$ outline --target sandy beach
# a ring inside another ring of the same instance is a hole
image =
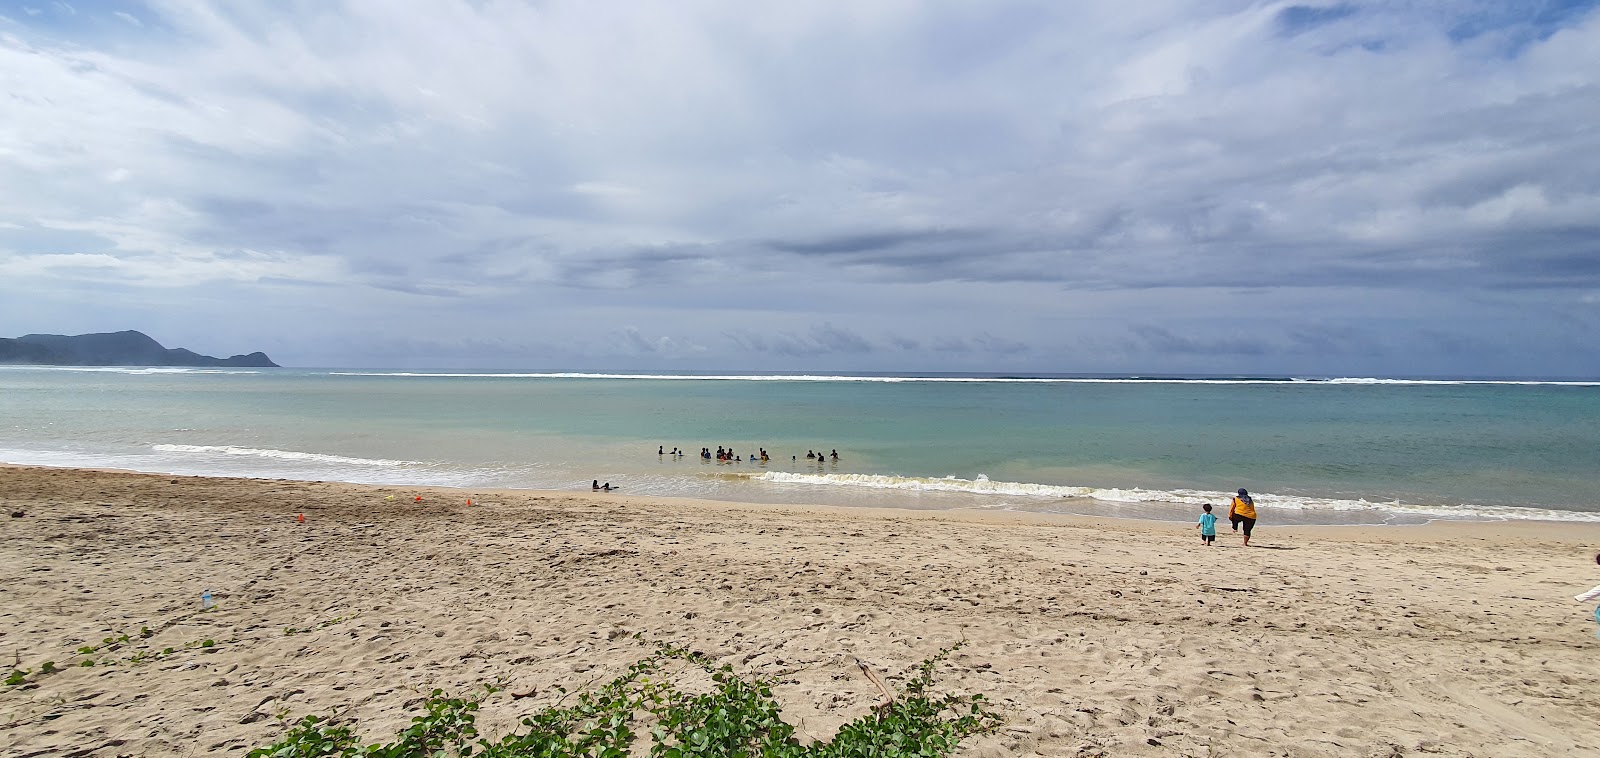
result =
[[[461,693],[499,679],[507,688],[485,700],[478,723],[499,732],[557,696],[610,678],[651,650],[633,634],[699,649],[751,676],[776,677],[786,720],[814,739],[869,711],[879,694],[855,664],[862,660],[896,684],[921,660],[962,639],[967,643],[939,673],[942,688],[988,696],[1007,718],[1000,731],[964,743],[961,756],[1279,756],[1584,756],[1600,754],[1600,644],[1587,608],[1571,598],[1599,582],[1600,526],[1547,523],[1455,523],[1413,527],[1273,527],[1269,511],[1248,550],[1222,526],[1218,548],[1202,548],[1192,525],[1017,514],[745,505],[588,493],[469,491],[1,467],[0,652],[27,675],[25,683],[0,687],[0,752],[9,757],[232,754],[272,742],[300,715],[340,712],[370,741],[392,737],[419,697],[435,687]],[[206,588],[217,606],[200,610]]]

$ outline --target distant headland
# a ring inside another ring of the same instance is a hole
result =
[[[0,338],[0,364],[62,365],[67,366],[172,366],[195,367],[278,367],[263,351],[223,358],[202,355],[183,348],[166,348],[150,337],[138,331],[129,330],[120,332],[73,335],[31,334],[16,338]]]

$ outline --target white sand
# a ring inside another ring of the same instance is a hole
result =
[[[1266,511],[1253,548],[1241,548],[1223,522],[1219,548],[1202,548],[1188,525],[1040,516],[758,506],[636,498],[614,494],[472,492],[0,467],[0,654],[35,672],[24,686],[0,687],[0,753],[7,755],[183,755],[242,750],[269,743],[297,716],[341,711],[369,741],[388,738],[410,717],[405,705],[436,686],[459,693],[500,677],[515,691],[578,688],[610,678],[650,651],[630,634],[691,646],[752,675],[785,678],[776,694],[803,735],[818,739],[869,710],[878,693],[853,664],[859,657],[898,683],[910,668],[942,647],[968,640],[939,680],[948,690],[985,693],[1009,719],[1000,733],[968,741],[962,755],[1600,756],[1600,649],[1589,609],[1571,598],[1599,581],[1600,527],[1564,524],[1464,524],[1378,528],[1274,528]],[[543,694],[515,701],[504,691],[485,701],[479,725],[493,732],[554,699]],[[83,669],[74,650],[126,632],[131,638]],[[199,613],[201,589],[211,588],[219,607]],[[169,648],[175,653],[141,665],[127,659]],[[63,670],[37,674],[46,659]]]

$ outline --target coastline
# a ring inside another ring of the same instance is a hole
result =
[[[264,374],[145,373],[110,368],[106,372],[8,371],[0,402],[13,420],[0,444],[0,460],[29,465],[102,467],[188,475],[571,490],[597,478],[625,485],[628,492],[752,503],[880,504],[909,508],[988,508],[1189,521],[1192,510],[1247,486],[1280,524],[1419,523],[1432,519],[1532,519],[1600,523],[1600,476],[1585,453],[1600,444],[1600,397],[1591,388],[1516,384],[1291,382],[1221,384],[1115,378],[997,382],[966,376],[929,384],[898,377],[658,376],[451,373],[411,376],[379,371],[352,377],[327,370],[275,370]],[[659,447],[696,451],[708,445],[772,452],[768,463],[711,464],[695,458],[655,455]],[[817,466],[802,456],[815,447],[839,448],[843,460]]]
[[[1549,522],[1439,522],[1417,526],[1260,526],[1253,548],[1241,549],[1223,525],[1219,548],[1201,548],[1190,524],[1002,511],[920,511],[854,506],[764,505],[598,493],[384,486],[0,466],[1,569],[0,642],[31,673],[26,684],[0,689],[0,738],[16,755],[211,753],[262,746],[281,733],[283,719],[342,711],[371,742],[391,734],[410,717],[404,704],[435,686],[457,694],[502,677],[508,689],[485,701],[479,724],[502,731],[548,699],[512,700],[507,691],[548,693],[607,679],[649,651],[632,634],[700,649],[744,675],[776,677],[784,715],[806,738],[823,738],[876,703],[876,690],[853,665],[863,660],[894,682],[923,659],[961,639],[968,643],[938,674],[941,688],[991,697],[1009,720],[998,733],[968,741],[958,755],[1338,755],[1425,751],[1454,755],[1549,756],[1589,754],[1600,741],[1595,625],[1571,596],[1595,585],[1600,526]],[[73,651],[131,631],[131,639],[85,657]],[[200,613],[200,590],[211,589],[218,608]]]
[[[797,497],[794,490],[754,489],[710,495],[632,494],[628,497],[669,502],[689,501],[744,506],[841,509],[852,512],[868,508],[857,503],[872,500],[880,510],[901,512],[1031,514],[1039,516],[1191,525],[1202,500],[1224,509],[1232,493],[1213,493],[1215,497],[1201,498],[1185,492],[1186,500],[1103,500],[1090,496],[1033,497],[1020,501],[983,502],[994,495],[913,492],[869,486],[829,487],[807,491],[808,500]],[[1276,528],[1323,527],[1373,527],[1418,526],[1436,523],[1555,524],[1600,527],[1600,512],[1504,506],[1493,510],[1480,506],[1441,507],[1370,503],[1361,509],[1343,508],[1324,509],[1277,503],[1275,496],[1257,494],[1257,504]],[[304,477],[190,472],[70,464],[17,463],[0,461],[0,467],[87,471],[187,478],[234,479],[269,482],[292,481],[371,487],[404,488],[417,491],[510,493],[551,497],[587,492],[584,488],[559,489]],[[1530,514],[1549,514],[1550,519]]]

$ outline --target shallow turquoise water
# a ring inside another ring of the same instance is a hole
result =
[[[720,379],[317,371],[90,370],[0,368],[0,460],[16,463],[104,466],[164,472],[488,487],[583,488],[595,477],[619,484],[628,492],[775,502],[851,503],[913,507],[983,507],[1179,518],[1241,486],[1251,488],[1279,522],[1413,521],[1431,517],[1600,519],[1600,386],[1588,384],[1302,382],[890,380],[883,377],[787,378],[754,375]],[[744,455],[764,446],[774,458],[765,465],[704,463],[692,454],[722,444]],[[838,463],[807,463],[806,450],[838,449]],[[657,445],[687,450],[687,457],[656,456]]]

